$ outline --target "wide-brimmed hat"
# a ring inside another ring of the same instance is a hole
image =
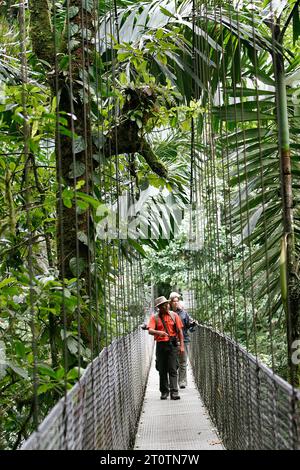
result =
[[[165,303],[169,303],[169,300],[165,299],[167,298],[163,296],[159,296],[161,297],[156,298],[154,302],[154,306],[155,308]]]

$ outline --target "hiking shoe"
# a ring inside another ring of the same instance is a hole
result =
[[[177,394],[171,394],[171,399],[174,400],[179,400],[180,398],[181,397]]]
[[[160,399],[162,400],[166,400],[168,397],[168,393],[162,393]]]
[[[186,385],[185,384],[181,384],[178,386],[182,389],[186,388]]]

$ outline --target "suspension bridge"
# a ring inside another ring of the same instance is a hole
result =
[[[138,330],[124,338],[115,341],[92,362],[74,388],[58,403],[38,429],[23,446],[23,450],[38,449],[60,449],[71,450],[80,449],[123,450],[133,448],[137,450],[160,449],[168,450],[177,449],[211,450],[218,449],[299,449],[299,413],[300,393],[229,338],[207,327],[200,326],[194,334],[192,345],[191,362],[196,384],[210,417],[199,398],[186,389],[181,395],[180,407],[174,402],[167,405],[159,400],[158,382],[155,378],[157,374],[156,370],[151,371],[148,388],[145,395],[153,348],[152,339],[144,332]],[[146,404],[138,427],[144,396],[146,396]],[[191,374],[188,387],[193,388]]]
[[[300,216],[297,191],[300,187],[299,62],[299,1],[265,2],[264,8],[255,0],[242,2],[154,0],[150,2],[87,1],[45,2],[34,0],[4,7],[10,14],[3,54],[0,47],[0,123],[1,127],[0,182],[3,188],[0,239],[1,260],[0,272],[1,342],[0,397],[5,402],[3,416],[8,425],[0,439],[2,447],[36,450],[120,450],[165,449],[300,450],[300,284],[299,280]],[[160,401],[152,335],[140,327],[153,311],[153,298],[181,288],[185,308],[199,324],[191,335],[188,385],[178,401]]]

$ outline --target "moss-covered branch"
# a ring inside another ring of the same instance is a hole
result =
[[[141,122],[145,125],[152,114],[152,109],[156,107],[156,94],[148,87],[132,89],[130,88],[126,90],[126,99],[125,104],[121,111],[119,119],[120,124],[112,128],[106,139],[104,146],[102,150],[106,158],[116,155],[123,154],[131,154],[138,153],[143,156],[150,168],[160,177],[166,178],[168,173],[166,167],[157,157],[149,144],[141,134],[141,130],[137,124],[136,120],[132,120],[131,116],[137,111],[142,113]]]
[[[152,170],[154,172],[161,177],[166,178],[168,174],[167,168],[165,166],[156,156],[148,142],[147,142],[143,139],[141,142],[141,147],[139,151],[139,152],[144,158],[149,166]]]
[[[32,0],[29,2],[30,18],[30,36],[32,43],[33,50],[38,58],[49,63],[50,65],[54,65],[55,53],[55,48],[53,36],[53,29],[50,15],[49,0]]]
[[[145,160],[151,169],[160,177],[166,178],[168,174],[167,168],[165,166],[156,156],[148,142],[142,137],[140,137],[138,133],[139,129],[136,124],[128,120],[113,129],[110,136],[107,137],[103,150],[104,156],[107,158],[117,155],[139,153]]]

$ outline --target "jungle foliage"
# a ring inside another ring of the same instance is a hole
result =
[[[287,378],[284,278],[280,274],[280,256],[285,245],[278,143],[278,126],[275,58],[282,60],[286,85],[294,200],[293,293],[298,303],[299,231],[299,108],[299,1],[289,0],[274,3],[272,12],[269,1],[205,2],[199,6],[196,29],[192,21],[192,2],[170,0],[146,2],[117,1],[118,27],[108,3],[76,0],[51,2],[32,0],[27,9],[8,0],[0,8],[0,144],[0,420],[4,424],[0,437],[0,448],[18,448],[63,393],[75,383],[84,367],[117,332],[116,304],[109,305],[111,323],[106,322],[106,285],[118,286],[122,258],[133,264],[146,257],[145,279],[134,278],[132,282],[166,282],[194,289],[199,299],[198,319],[225,330],[272,366],[271,338],[276,345],[275,369]],[[201,196],[205,217],[199,224],[206,227],[201,246],[190,265],[186,248],[187,237],[176,238],[176,213],[163,214],[166,202],[183,209],[190,202],[191,128],[198,136],[193,145],[200,176]],[[100,239],[101,223],[122,195],[135,204],[144,203],[146,233],[105,243]],[[144,314],[143,298],[139,305],[124,310],[124,334],[139,323]],[[211,190],[214,166],[218,171],[214,199]],[[212,259],[219,259],[219,269],[210,269]],[[166,270],[165,263],[169,257],[173,259]],[[38,416],[34,404],[38,397]],[[300,330],[297,318],[294,331]],[[149,238],[155,225],[157,233]],[[224,170],[228,176],[222,185]],[[244,334],[247,323],[250,335]],[[207,138],[208,113],[210,130]]]

